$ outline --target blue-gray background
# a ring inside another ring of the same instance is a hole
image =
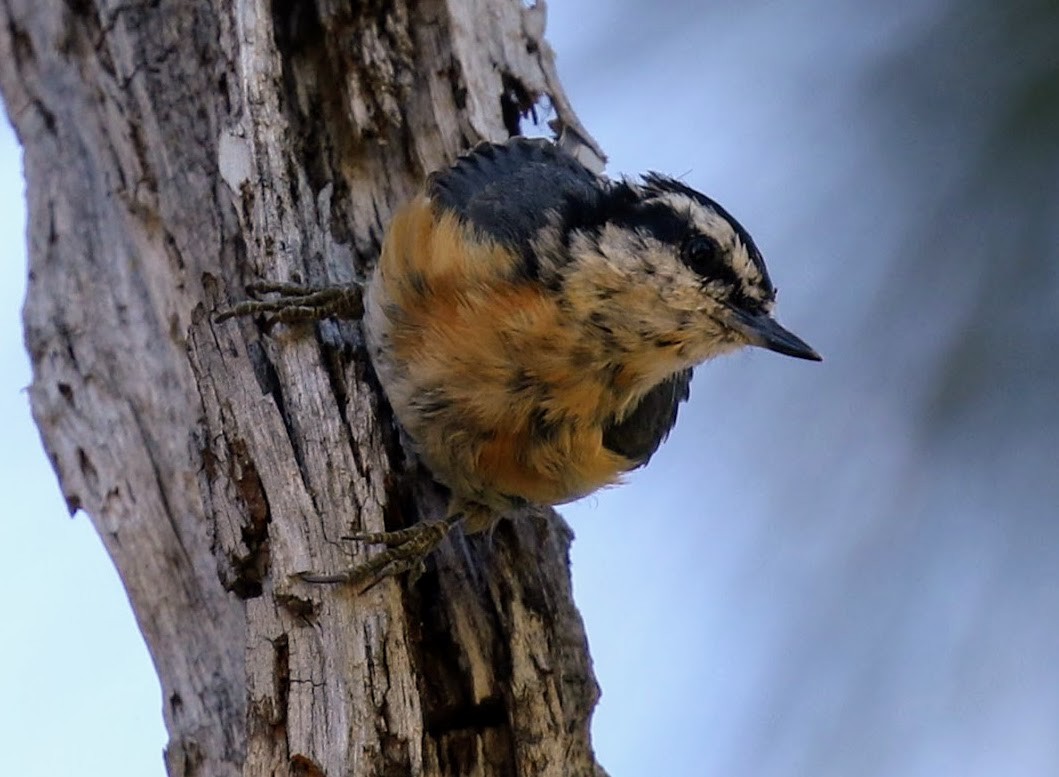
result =
[[[668,2],[552,0],[550,32],[565,83],[584,121],[611,156],[611,174],[657,169],[676,174],[720,200],[751,228],[781,289],[779,318],[826,355],[822,366],[750,351],[702,368],[674,435],[652,464],[628,483],[563,510],[575,528],[574,577],[604,695],[594,725],[597,755],[614,777],[649,775],[751,777],[1059,775],[1059,7],[1054,0],[900,0],[885,8],[839,0]],[[22,191],[17,146],[5,125],[0,131],[0,494],[0,585],[13,638],[0,639],[0,746],[5,772],[22,775],[162,775],[163,734],[158,686],[116,576],[84,516],[69,520],[28,414],[19,315],[25,276]]]

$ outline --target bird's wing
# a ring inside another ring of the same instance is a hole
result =
[[[428,193],[433,202],[447,209],[488,236],[523,254],[531,254],[530,240],[556,215],[571,207],[586,206],[597,202],[601,192],[600,180],[571,156],[552,143],[543,139],[514,138],[503,144],[480,144],[445,170],[436,172],[428,179]]]
[[[653,455],[675,425],[680,404],[689,398],[692,369],[679,372],[654,388],[643,397],[638,405],[623,419],[605,428],[603,432],[603,443],[606,448],[635,462],[636,466],[644,466]]]

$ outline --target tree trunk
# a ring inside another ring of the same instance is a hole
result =
[[[450,538],[414,585],[388,580],[361,596],[292,579],[300,570],[335,571],[364,560],[366,551],[341,540],[351,529],[390,530],[443,511],[443,495],[406,454],[370,370],[355,321],[262,330],[253,319],[214,324],[212,312],[243,297],[244,283],[258,278],[332,284],[366,276],[390,213],[433,171],[477,140],[507,138],[539,98],[549,98],[560,123],[585,138],[563,95],[543,33],[543,3],[527,8],[517,0],[377,0],[373,2],[214,0],[1,0],[0,5],[0,88],[25,152],[31,273],[23,318],[34,372],[32,410],[71,511],[88,513],[119,570],[162,681],[169,775],[600,775],[589,742],[589,717],[598,695],[582,625],[572,602],[567,559],[570,531],[552,511],[535,511],[504,522],[490,538]]]

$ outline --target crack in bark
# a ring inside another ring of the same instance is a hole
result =
[[[276,702],[271,721],[274,725],[282,725],[286,723],[291,681],[289,639],[287,635],[283,633],[272,642],[274,653],[274,674],[273,681],[276,692]]]
[[[272,519],[271,511],[261,478],[244,441],[238,438],[227,441],[230,453],[228,475],[230,481],[235,485],[249,520],[240,527],[240,534],[247,553],[239,555],[231,552],[228,558],[234,573],[227,587],[241,599],[255,598],[262,595],[262,582],[270,573],[270,558],[269,525]]]
[[[184,541],[183,528],[171,505],[165,481],[162,475],[162,470],[156,454],[155,449],[139,411],[131,401],[126,401],[125,405],[129,412],[140,438],[142,452],[145,453],[153,475],[154,483],[164,516],[172,531],[172,535],[180,549],[186,563],[193,563],[194,556],[189,550]]]
[[[319,511],[310,485],[311,481],[300,438],[296,432],[287,407],[281,382],[275,367],[259,341],[247,344],[247,354],[254,366],[254,371],[263,393],[272,397],[284,427],[304,488],[313,500],[315,508]]]

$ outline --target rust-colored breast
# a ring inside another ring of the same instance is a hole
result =
[[[501,502],[501,494],[548,505],[568,501],[611,483],[634,464],[602,446],[602,404],[612,400],[613,390],[601,377],[583,367],[586,343],[547,289],[518,273],[520,258],[504,246],[481,237],[448,212],[435,213],[429,200],[422,196],[400,210],[391,225],[370,296],[378,310],[369,313],[369,340],[380,346],[373,351],[379,376],[397,415],[437,477],[465,498]]]

